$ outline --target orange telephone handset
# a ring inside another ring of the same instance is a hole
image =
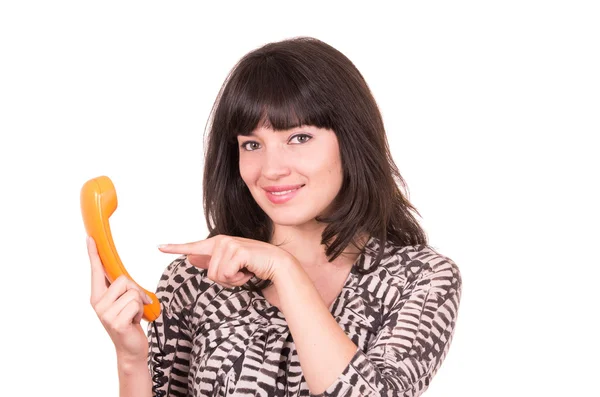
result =
[[[107,176],[101,176],[89,180],[82,186],[80,198],[82,215],[87,234],[93,238],[96,244],[99,255],[104,267],[107,277],[112,284],[119,276],[124,275],[133,281],[123,265],[118,254],[113,241],[109,224],[109,218],[118,206],[116,191],[112,182]],[[155,294],[144,289],[138,285],[152,300],[151,304],[144,305],[143,317],[146,321],[151,322],[158,318],[160,311],[160,304]]]

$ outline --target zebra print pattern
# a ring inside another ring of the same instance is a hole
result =
[[[339,378],[322,394],[311,394],[304,379],[292,336],[282,313],[260,294],[238,287],[228,289],[207,278],[205,269],[196,268],[182,255],[167,267],[160,280],[156,292],[163,310],[157,320],[158,336],[154,331],[152,324],[148,325],[149,350],[148,365],[152,371],[152,360],[158,352],[158,338],[166,351],[162,389],[169,396],[310,396],[320,397],[381,396],[417,397],[424,392],[447,354],[453,335],[461,293],[461,276],[458,268],[452,260],[438,253],[429,245],[400,247],[387,243],[384,256],[378,268],[369,274],[361,274],[356,271],[357,267],[369,268],[381,243],[372,236],[348,277],[340,294],[329,309],[340,326],[358,347],[354,356]]]

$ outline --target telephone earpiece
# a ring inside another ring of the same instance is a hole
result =
[[[124,275],[133,281],[123,265],[118,254],[113,241],[109,224],[109,218],[118,206],[116,191],[112,182],[107,176],[101,176],[89,180],[82,186],[80,199],[82,215],[84,224],[87,234],[93,238],[96,244],[98,252],[106,273],[107,277],[112,284],[119,276]],[[155,294],[144,289],[138,285],[152,300],[152,304],[144,305],[144,312],[143,317],[146,321],[151,322],[155,320],[160,314],[160,304]]]

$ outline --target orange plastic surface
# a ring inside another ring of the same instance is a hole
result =
[[[88,181],[82,186],[80,199],[82,215],[87,234],[93,238],[97,246],[98,252],[106,273],[107,277],[111,283],[123,274],[133,281],[133,280],[126,270],[121,261],[114,244],[111,233],[109,222],[109,218],[118,206],[116,191],[112,182],[107,176],[101,176]],[[144,305],[144,312],[143,317],[146,321],[151,322],[155,320],[160,314],[160,304],[155,294],[146,290],[137,284],[152,300],[152,304]]]

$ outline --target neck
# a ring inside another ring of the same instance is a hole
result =
[[[333,266],[340,267],[353,264],[361,253],[350,243],[342,253],[332,262],[329,261],[325,253],[326,247],[321,241],[322,232],[327,225],[321,223],[312,225],[290,226],[274,225],[274,231],[271,239],[271,243],[278,246],[288,252],[296,258],[304,269],[309,270],[316,270]],[[366,238],[363,234],[357,243],[360,248],[367,242]]]

